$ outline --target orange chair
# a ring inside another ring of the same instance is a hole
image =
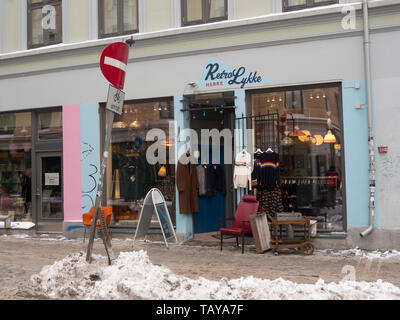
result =
[[[91,227],[92,223],[92,219],[94,211],[94,207],[92,207],[88,213],[84,213],[83,216],[83,220],[82,222],[85,227],[84,238],[83,242],[84,240],[85,243],[86,231],[87,229]],[[103,210],[105,215],[106,224],[108,227],[111,221],[112,213],[112,207],[104,207],[100,206],[99,209],[99,210]],[[96,223],[96,227],[100,227],[101,225],[100,221],[97,221]]]

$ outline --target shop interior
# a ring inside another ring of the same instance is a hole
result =
[[[209,184],[202,184],[200,178],[199,201],[199,212],[193,214],[194,233],[202,233],[216,231],[220,229],[220,218],[232,217],[234,204],[233,189],[233,174],[232,159],[224,160],[225,152],[224,148],[229,147],[233,151],[233,138],[231,147],[226,143],[223,138],[213,141],[210,137],[208,140],[208,154],[203,154],[204,146],[202,145],[201,134],[202,129],[211,130],[216,129],[220,132],[225,129],[230,129],[232,135],[234,124],[234,109],[235,109],[233,92],[222,93],[195,95],[185,97],[185,104],[184,115],[190,123],[190,128],[196,131],[199,142],[195,156],[197,163],[198,175],[203,174]],[[217,179],[222,182],[220,184],[215,182]]]
[[[319,233],[345,230],[345,212],[343,195],[344,175],[342,148],[342,124],[340,112],[340,91],[337,85],[330,86],[293,88],[255,92],[251,94],[253,120],[251,126],[255,128],[252,140],[255,159],[258,152],[265,152],[269,146],[279,155],[279,170],[280,174],[279,183],[282,195],[281,208],[283,212],[298,212],[317,221],[318,225],[317,229]],[[264,121],[256,121],[256,115],[269,115],[275,114],[275,120],[273,128]],[[263,132],[276,131],[274,136],[279,136],[278,144]]]
[[[156,187],[163,193],[174,226],[176,222],[175,209],[175,165],[169,163],[170,157],[168,156],[171,148],[174,149],[174,140],[170,138],[170,129],[173,138],[174,122],[174,112],[172,99],[162,99],[164,100],[147,101],[131,103],[125,103],[122,115],[115,115],[113,124],[112,139],[110,147],[106,172],[107,198],[107,206],[112,206],[113,214],[111,225],[115,227],[136,226],[145,197],[149,190]],[[156,141],[146,141],[146,135],[153,127],[163,130],[166,136],[164,140],[159,142],[166,147],[167,156],[165,163],[150,164],[146,159],[147,149]]]

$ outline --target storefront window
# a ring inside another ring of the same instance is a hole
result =
[[[135,224],[139,217],[145,196],[153,188],[158,188],[164,195],[173,222],[175,225],[175,164],[170,164],[168,155],[165,164],[149,164],[146,158],[146,151],[155,141],[146,141],[146,135],[153,127],[165,131],[166,140],[161,142],[165,145],[167,154],[174,148],[174,141],[170,138],[170,129],[172,137],[174,128],[173,119],[173,100],[159,100],[149,102],[139,102],[125,103],[122,115],[116,115],[113,123],[111,147],[109,151],[112,156],[108,156],[107,171],[107,205],[113,207],[113,224],[119,226]]]
[[[280,179],[284,211],[289,212],[293,211],[300,212],[305,216],[318,221],[318,231],[343,231],[345,227],[343,202],[344,172],[342,157],[342,126],[340,114],[339,89],[336,85],[326,87],[309,87],[258,93],[252,94],[252,111],[253,115],[275,114],[279,119],[276,123],[275,128],[259,128],[260,123],[254,124],[257,130],[253,138],[254,152],[259,148],[263,151],[270,145],[279,153]],[[278,143],[270,141],[261,134],[262,130],[275,133],[270,137],[278,137]],[[267,121],[260,126],[268,126]]]
[[[12,221],[32,221],[32,209],[31,204],[32,200],[31,171],[32,134],[31,127],[31,112],[21,112],[19,113],[6,113],[0,114],[0,214],[9,216]]]
[[[40,140],[45,140],[62,139],[62,111],[51,111],[49,112],[44,112],[38,113],[38,125],[39,131],[38,135]]]

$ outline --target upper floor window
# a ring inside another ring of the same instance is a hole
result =
[[[62,0],[27,0],[28,16],[28,48],[34,48],[49,45],[60,43],[62,42]]]
[[[339,2],[338,0],[283,0],[283,11],[291,11],[304,9],[314,7],[335,4]]]
[[[200,24],[208,23],[217,21],[226,20],[228,16],[227,4],[228,0],[181,0],[182,14],[182,25],[185,26]]]
[[[99,37],[102,38],[134,33],[138,32],[138,0],[99,0]]]

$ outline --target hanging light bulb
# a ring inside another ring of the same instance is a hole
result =
[[[313,96],[314,95],[310,94],[310,100],[313,100]]]
[[[271,102],[270,101],[269,96],[267,99],[267,103]]]
[[[327,132],[327,133],[324,138],[323,142],[326,143],[336,143],[336,138],[335,136],[330,129]]]
[[[273,96],[272,101],[273,102],[275,102],[275,96]]]
[[[279,102],[282,102],[282,97],[280,95],[279,100]]]

